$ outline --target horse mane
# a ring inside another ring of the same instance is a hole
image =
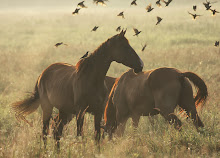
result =
[[[83,59],[81,59],[75,66],[78,73],[83,67],[87,68],[85,67],[90,67],[96,63],[95,60],[96,58],[102,54],[103,54],[107,51],[105,50],[109,50],[107,48],[110,44],[107,42],[112,42],[113,39],[117,39],[115,38],[119,35],[115,35],[104,42],[92,53],[87,57]]]

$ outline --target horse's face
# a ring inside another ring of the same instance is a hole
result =
[[[110,41],[111,49],[111,54],[112,60],[134,69],[135,72],[137,73],[142,71],[144,65],[143,62],[134,50],[130,45],[128,41],[125,37],[124,34],[125,36],[126,31],[122,31],[121,33],[117,35]]]

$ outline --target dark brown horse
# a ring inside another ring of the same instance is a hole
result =
[[[122,135],[124,131],[126,122],[129,117],[131,117],[133,122],[134,128],[138,126],[140,116],[152,116],[160,113],[164,118],[172,124],[174,123],[176,129],[181,129],[181,122],[174,113],[174,110],[178,104],[187,114],[191,117],[196,128],[204,126],[197,113],[196,107],[206,100],[208,94],[206,85],[202,79],[194,73],[190,72],[185,72],[183,73],[176,69],[172,68],[160,68],[154,70],[143,72],[136,74],[131,70],[128,71],[121,76],[115,83],[109,96],[105,111],[105,116],[106,130],[110,133],[110,137],[119,125],[118,134]],[[193,92],[192,87],[189,80],[194,84],[198,91],[195,98],[193,96]]]
[[[68,122],[67,118],[68,114],[77,114],[77,136],[82,135],[82,130],[85,111],[94,114],[95,130],[95,138],[98,142],[100,139],[100,124],[102,116],[105,98],[107,91],[106,86],[104,82],[106,74],[110,66],[111,62],[115,61],[134,69],[135,72],[140,72],[143,68],[143,63],[142,61],[131,46],[125,36],[126,31],[121,31],[121,33],[110,38],[94,51],[89,57],[82,59],[74,66],[69,64],[59,63],[53,64],[43,71],[37,81],[33,95],[24,100],[13,104],[13,108],[15,109],[17,118],[25,119],[25,116],[33,112],[38,108],[40,103],[43,111],[43,129],[44,141],[46,145],[46,136],[48,131],[49,123],[53,107],[59,109],[59,125],[55,134],[55,138],[59,148],[59,141],[64,125]]]

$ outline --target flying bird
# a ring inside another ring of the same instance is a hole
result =
[[[133,29],[135,33],[133,36],[138,36],[142,31],[137,30],[139,29],[134,28]]]
[[[206,10],[210,10],[211,6],[211,4],[216,3],[218,1],[214,2],[211,2],[206,0],[206,2],[203,2],[204,7],[205,5]]]
[[[96,31],[99,27],[100,26],[96,26],[90,31],[93,32],[91,31]]]
[[[195,21],[197,17],[202,16],[202,15],[193,14],[189,12],[188,12],[193,18]]]
[[[160,0],[157,0],[156,3],[157,6],[160,7],[161,7],[161,5]]]
[[[150,3],[146,8],[147,12],[151,12],[154,8],[153,9]]]
[[[120,12],[117,16],[122,17],[124,20],[125,16],[124,18],[124,12]]]
[[[116,31],[120,32],[121,30],[121,26],[118,26],[116,30]]]
[[[62,43],[64,42],[61,42],[57,43],[53,46],[57,47],[63,44],[64,45],[68,46],[69,45]]]
[[[215,16],[216,13],[220,13],[220,12],[219,12],[214,9],[210,9],[210,11],[211,11],[213,16]]]
[[[215,47],[219,47],[219,41],[216,41],[214,45]]]
[[[80,8],[76,8],[74,12],[71,13],[74,15],[80,14],[79,13]]]
[[[142,44],[142,53],[144,51],[147,45],[146,43],[144,46]]]
[[[169,5],[172,1],[173,0],[168,0],[167,2],[164,0],[161,1],[165,3],[165,6],[169,6]]]
[[[157,21],[156,25],[158,25],[162,20],[162,18],[158,16],[157,17]]]
[[[87,51],[86,54],[83,55],[80,59],[86,58],[88,55],[89,51]]]
[[[96,5],[100,4],[98,5],[106,6],[106,5],[105,1],[109,1],[107,0],[93,0],[93,1]]]
[[[194,12],[195,11],[197,10],[197,6],[195,4],[193,7]]]
[[[83,1],[79,3],[78,3],[77,7],[84,8],[88,8],[84,5],[84,1]]]
[[[137,6],[137,5],[136,1],[138,0],[133,0],[131,3],[131,5],[133,5]]]

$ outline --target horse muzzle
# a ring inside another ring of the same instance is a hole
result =
[[[136,73],[142,72],[143,68],[144,67],[138,67],[140,68],[135,68],[134,71]]]

